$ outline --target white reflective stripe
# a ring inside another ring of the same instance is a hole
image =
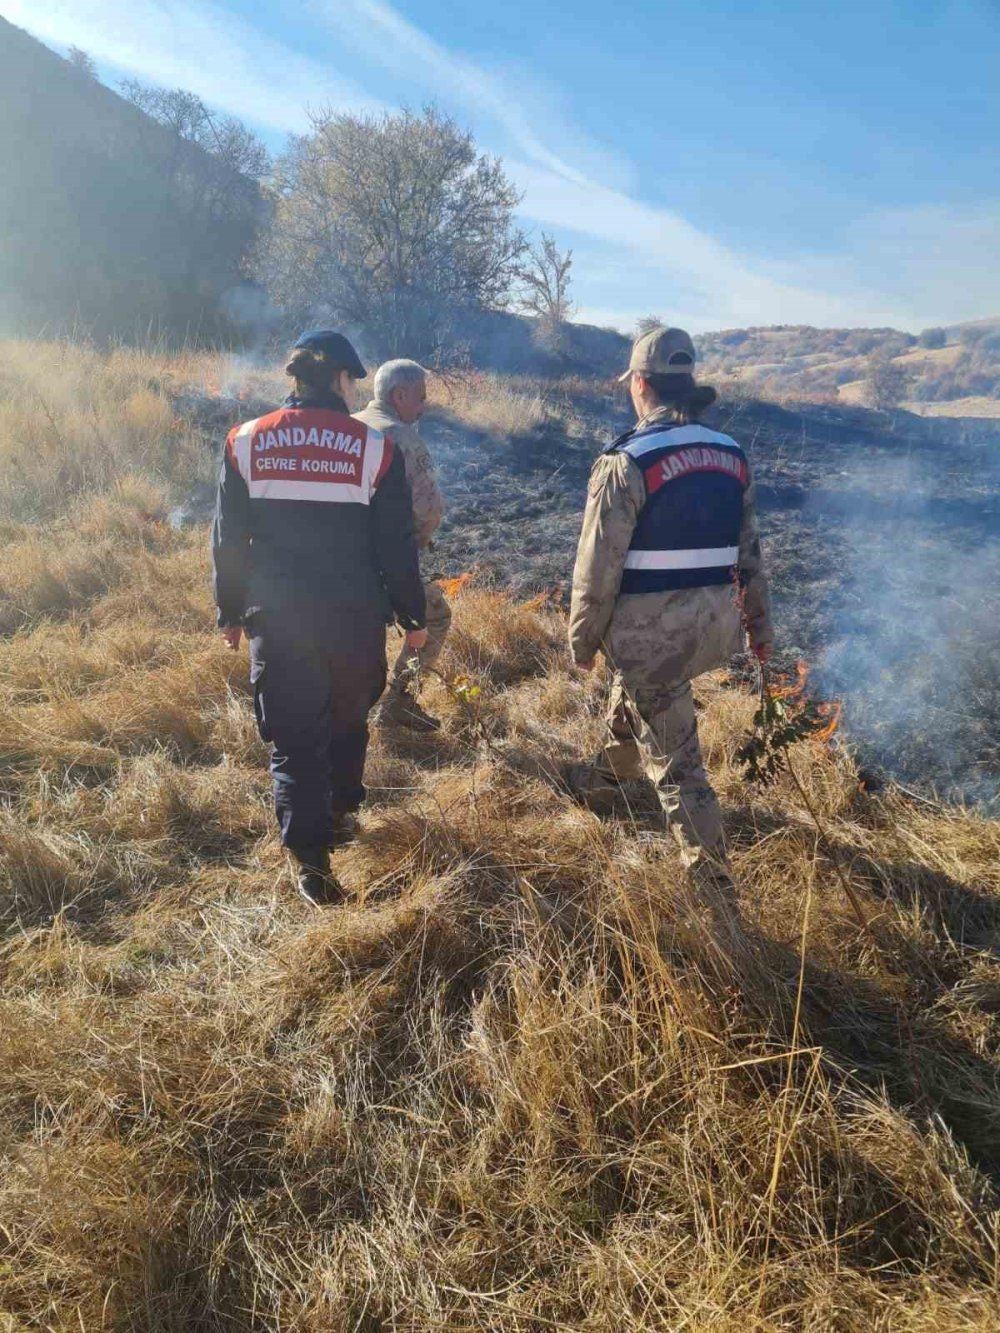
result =
[[[735,565],[739,554],[738,546],[722,548],[708,548],[681,550],[630,550],[626,555],[625,568],[641,570],[677,570],[725,567]]]
[[[270,476],[264,479],[255,480],[248,485],[251,499],[278,499],[351,503],[369,505],[369,493],[355,483],[288,479]]]
[[[658,428],[647,437],[642,437],[626,445],[625,450],[635,456],[657,449],[698,444],[718,445],[738,448],[736,442],[729,436],[698,425]]]
[[[233,442],[233,457],[238,471],[245,481],[249,482],[250,476],[250,454],[252,434],[259,418],[243,423],[239,428]]]
[[[358,469],[353,459],[335,458],[318,460],[304,457],[292,452],[283,454],[281,460],[289,463],[289,469],[262,470],[270,458],[265,457],[258,468],[258,476],[251,478],[251,449],[253,432],[263,417],[242,425],[235,438],[233,451],[240,471],[247,480],[249,494],[252,499],[274,499],[369,504],[374,493],[374,483],[385,454],[385,439],[379,432],[366,427],[367,439]],[[322,480],[316,475],[333,474],[340,470],[361,472],[357,479]]]

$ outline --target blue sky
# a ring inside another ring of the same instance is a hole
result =
[[[997,0],[825,0],[795,5],[777,0],[638,0],[619,8],[584,0],[468,5],[452,0],[295,0],[7,0],[0,0],[0,13],[60,50],[72,42],[90,51],[110,85],[126,74],[190,90],[249,121],[279,151],[288,133],[307,129],[309,107],[376,111],[433,101],[473,129],[482,148],[501,154],[523,192],[523,225],[572,246],[579,317],[628,330],[640,314],[655,314],[698,330],[767,323],[890,324],[911,329],[1000,314],[1000,4]]]

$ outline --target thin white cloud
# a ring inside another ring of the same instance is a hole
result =
[[[575,230],[615,248],[621,259],[624,288],[642,296],[635,313],[648,313],[647,307],[696,329],[752,324],[809,322],[834,325],[850,323],[857,313],[858,293],[833,294],[776,278],[670,211],[647,206],[622,193],[588,182],[582,186],[531,166],[514,162],[507,166],[525,192],[524,213],[544,225]],[[868,312],[881,324],[901,319],[901,311],[882,310],[877,299],[868,298]]]
[[[4,15],[49,42],[80,45],[101,61],[152,82],[188,88],[217,106],[274,131],[305,130],[310,106],[369,111],[406,100],[396,89],[427,88],[446,105],[458,105],[481,127],[480,137],[513,149],[505,165],[524,193],[523,216],[572,239],[588,252],[589,266],[579,262],[575,276],[581,310],[627,327],[637,314],[654,312],[697,329],[765,323],[888,324],[911,328],[994,314],[1000,307],[1000,202],[952,211],[938,206],[871,214],[846,230],[835,254],[792,254],[782,263],[739,253],[670,210],[653,207],[605,182],[631,179],[632,163],[580,137],[545,90],[485,69],[460,53],[449,50],[399,14],[387,0],[301,0],[314,21],[323,19],[341,46],[390,74],[389,94],[380,101],[325,60],[302,55],[206,0],[131,0],[128,6],[93,0],[0,0]]]
[[[557,174],[584,184],[585,180],[577,168],[555,153],[536,133],[518,95],[500,79],[458,53],[447,50],[383,0],[314,0],[313,9],[336,33],[398,76],[430,82],[442,96],[465,105],[496,123],[525,156]]]
[[[0,0],[3,16],[47,42],[79,46],[101,61],[160,85],[184,87],[210,103],[261,126],[284,132],[301,132],[309,126],[308,108],[329,105],[357,110],[377,109],[381,104],[350,80],[339,77],[329,64],[305,57],[267,38],[228,11],[196,0],[130,0],[128,5],[99,0]]]
[[[541,138],[532,125],[546,124],[565,140],[565,130],[525,105],[523,85],[510,83],[441,45],[398,13],[386,0],[312,0],[313,12],[344,40],[399,78],[428,80],[450,102],[457,102],[488,122],[512,143],[520,160],[507,158],[506,167],[525,194],[521,214],[548,227],[570,231],[612,247],[625,275],[621,302],[634,290],[638,311],[652,305],[696,329],[743,324],[807,322],[841,324],[856,322],[859,300],[868,320],[888,324],[904,317],[900,309],[891,309],[876,292],[842,292],[843,283],[835,283],[832,291],[818,290],[808,277],[789,281],[769,270],[770,266],[736,253],[670,210],[653,208],[594,179]],[[612,174],[619,178],[633,175],[630,164],[618,162]],[[585,144],[585,155],[594,158],[595,151]]]

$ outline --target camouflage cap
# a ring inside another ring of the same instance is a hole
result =
[[[647,332],[634,342],[628,370],[619,377],[619,382],[625,382],[635,371],[661,375],[680,374],[693,375],[696,356],[694,344],[688,333],[682,329],[660,327]]]

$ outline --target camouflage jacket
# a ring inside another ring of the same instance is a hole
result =
[[[362,411],[355,414],[364,423],[390,437],[403,453],[406,475],[412,493],[414,517],[418,547],[425,550],[429,545],[443,517],[443,500],[436,480],[433,463],[427,446],[421,437],[416,424],[404,424],[382,405],[372,402]]]
[[[607,651],[613,627],[622,632],[628,625],[630,641],[637,633],[649,640],[648,651],[654,658],[663,645],[664,634],[671,639],[669,662],[658,675],[681,681],[721,663],[738,646],[741,637],[740,614],[734,587],[701,588],[620,596],[620,586],[626,558],[646,496],[643,474],[634,461],[621,451],[600,455],[592,469],[573,577],[569,635],[574,661],[590,661],[601,647]],[[751,477],[744,493],[738,564],[743,591],[743,616],[753,647],[773,642],[768,583],[764,573],[755,505],[755,492]],[[638,423],[637,429],[672,420],[668,409],[658,409]],[[708,622],[718,627],[705,639]],[[671,630],[673,619],[677,619],[676,636]],[[637,647],[630,643],[630,655]]]

